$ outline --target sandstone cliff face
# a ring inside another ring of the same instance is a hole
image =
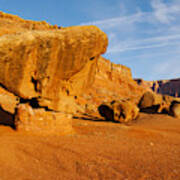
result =
[[[88,101],[88,104],[95,104],[96,107],[100,105],[103,102],[109,102],[113,100],[118,100],[123,98],[130,99],[137,104],[140,98],[145,91],[145,89],[137,84],[133,79],[132,76],[130,68],[127,67],[119,64],[115,64],[106,59],[102,57],[100,57],[98,61],[98,64],[96,73],[95,80],[91,88],[89,88],[89,94],[84,94],[84,98]]]
[[[180,78],[177,79],[167,80],[149,81],[145,81],[141,79],[136,79],[136,82],[143,87],[148,88],[157,93],[161,94],[168,95],[176,97],[180,97]]]

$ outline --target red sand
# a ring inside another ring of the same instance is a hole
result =
[[[0,126],[0,180],[9,180],[13,179],[24,180],[39,180],[74,179],[78,180],[83,179],[95,179],[142,180],[180,180],[180,120],[164,115],[157,115],[141,114],[138,120],[129,126],[109,122],[105,122],[82,120],[74,119],[74,127],[76,131],[76,134],[65,136],[38,136],[19,133],[12,130],[8,127]]]

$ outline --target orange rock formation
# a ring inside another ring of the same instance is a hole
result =
[[[26,21],[16,16],[0,13],[0,24],[5,24],[0,30],[1,34],[0,39],[0,67],[4,67],[0,69],[0,82],[3,86],[8,91],[6,95],[14,105],[8,108],[3,100],[4,94],[0,101],[1,106],[5,110],[13,114],[18,107],[16,121],[21,121],[21,123],[16,123],[18,126],[22,123],[30,122],[31,120],[37,116],[30,116],[25,114],[32,114],[31,111],[39,117],[41,114],[44,120],[46,116],[51,118],[51,113],[44,111],[45,116],[41,111],[41,107],[55,112],[68,113],[72,114],[82,109],[76,104],[75,100],[86,88],[91,86],[95,78],[95,73],[98,59],[101,54],[105,52],[108,43],[107,36],[98,28],[94,26],[81,26],[64,28],[59,30],[54,26],[49,25],[44,22],[40,22]],[[24,105],[23,111],[21,105],[17,106],[17,99],[19,99],[19,103],[23,104],[27,103],[34,108],[39,108],[39,113],[35,112],[38,110],[31,109]],[[60,115],[54,113],[59,119]],[[11,30],[6,32],[6,28]],[[12,26],[10,29],[8,25]],[[18,24],[16,27],[15,22]]]
[[[4,85],[8,90],[22,98],[27,99],[37,98],[41,106],[46,106],[51,109],[58,111],[66,111],[73,112],[71,107],[70,109],[66,103],[64,96],[77,95],[93,83],[98,56],[106,51],[107,43],[107,38],[105,34],[97,28],[93,26],[85,26],[83,27],[72,27],[61,30],[53,31],[29,31],[24,33],[0,37],[0,66],[3,67],[0,71],[0,83]],[[69,100],[68,103],[72,103]]]

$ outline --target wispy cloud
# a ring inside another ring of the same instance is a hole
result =
[[[107,56],[112,60],[119,62],[119,59],[123,59],[123,58],[128,60],[133,59],[133,61],[127,61],[126,65],[135,68],[139,69],[142,65],[144,59],[144,65],[143,69],[147,69],[146,76],[143,72],[138,74],[145,76],[145,79],[150,79],[150,76],[156,79],[162,75],[169,73],[169,75],[180,75],[177,66],[180,66],[180,53],[179,55],[180,47],[180,0],[173,0],[166,2],[162,0],[150,0],[146,5],[151,10],[144,11],[142,7],[131,7],[138,10],[129,13],[127,10],[125,14],[116,17],[93,21],[92,22],[82,23],[87,25],[91,24],[95,25],[99,27],[108,34],[109,38],[109,47],[107,52]],[[155,70],[157,66],[157,71],[152,71],[157,75],[153,75],[148,71],[149,65]],[[162,67],[158,72],[158,66]],[[140,59],[142,61],[134,61]],[[125,5],[123,8],[125,9]]]
[[[122,42],[113,46],[108,49],[108,53],[113,53],[120,52],[137,50],[144,49],[148,49],[161,47],[168,46],[173,46],[177,45],[180,46],[180,33],[178,34],[166,36],[160,36],[151,38],[147,38],[139,40],[127,41]]]
[[[154,11],[154,15],[158,21],[159,20],[162,23],[169,24],[176,19],[177,14],[180,14],[180,3],[178,1],[174,1],[174,3],[167,3],[167,4],[165,3],[161,0],[152,0],[151,3],[152,7]]]
[[[168,43],[168,41],[173,40],[176,45],[176,41],[179,41],[180,37],[180,33],[177,31],[180,30],[180,25],[175,24],[175,25],[166,28],[167,33],[163,36],[159,36],[148,38],[138,37],[137,39],[135,36],[129,40],[128,39],[129,37],[126,38],[125,41],[122,41],[121,35],[117,33],[122,33],[122,31],[128,32],[132,30],[137,29],[136,27],[138,23],[146,23],[151,24],[161,22],[159,23],[168,24],[173,20],[175,20],[175,15],[179,14],[180,12],[180,3],[175,3],[171,5],[168,5],[162,2],[162,0],[152,0],[151,5],[154,11],[150,12],[143,12],[139,11],[133,15],[123,16],[96,21],[89,22],[85,23],[81,23],[85,25],[91,25],[89,24],[95,25],[99,27],[109,34],[110,38],[110,46],[108,52],[108,53],[117,52],[124,52],[124,51],[152,48],[162,47],[164,46],[173,45],[173,43],[172,42]],[[158,25],[154,31],[161,32],[159,29]],[[139,31],[143,32],[143,28]],[[167,32],[171,32],[170,36]],[[162,31],[165,29],[161,27]],[[174,32],[177,34],[172,34]],[[148,43],[146,44],[144,46],[144,43]],[[112,41],[115,40],[115,43]],[[151,31],[153,31],[152,28]],[[118,41],[119,38],[119,43]]]
[[[98,26],[103,29],[109,29],[123,26],[124,24],[128,25],[126,24],[133,24],[137,22],[141,22],[145,20],[144,17],[145,17],[149,14],[147,13],[138,12],[135,14],[127,16],[123,16],[112,18],[96,21],[89,22],[85,23],[81,23],[84,25],[94,25]]]

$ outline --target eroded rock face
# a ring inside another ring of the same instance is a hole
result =
[[[0,68],[0,79],[0,83],[2,84],[11,92],[22,98],[27,99],[38,98],[40,106],[46,106],[51,109],[58,111],[66,111],[71,112],[71,108],[67,108],[69,104],[73,104],[73,96],[80,94],[83,90],[91,85],[94,79],[97,60],[100,55],[106,51],[107,43],[107,36],[95,26],[82,26],[77,27],[71,27],[55,31],[31,31],[19,34],[0,37]]]

